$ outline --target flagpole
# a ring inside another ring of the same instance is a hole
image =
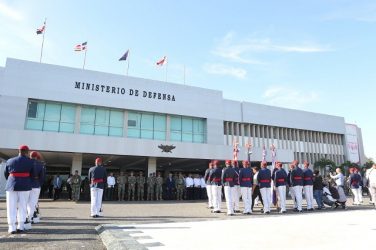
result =
[[[46,19],[45,17],[44,25],[44,29],[42,39],[41,51],[40,56],[40,64],[42,60],[43,51],[44,43],[45,34],[46,30]]]
[[[165,78],[165,82],[167,82],[167,70],[169,62],[167,60],[166,65]]]
[[[128,54],[127,58],[128,60],[127,69],[126,73],[128,77],[129,66],[130,62],[129,63],[130,59],[129,54],[130,54],[130,50],[128,50]]]
[[[83,66],[83,71],[85,68],[86,60],[87,46],[85,49],[84,59]]]

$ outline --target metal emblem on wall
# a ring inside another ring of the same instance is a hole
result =
[[[158,144],[158,149],[159,147],[162,151],[160,152],[172,153],[172,150],[176,148],[176,146],[172,145],[166,145],[160,144],[159,146]]]

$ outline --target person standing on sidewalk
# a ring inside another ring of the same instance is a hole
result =
[[[222,171],[220,167],[218,166],[219,162],[217,160],[213,161],[213,168],[210,172],[209,177],[210,182],[212,186],[213,206],[212,214],[213,213],[220,213],[221,211],[221,206],[222,198],[221,200],[222,194],[222,184],[221,179]]]
[[[27,204],[29,197],[30,192],[32,188],[31,183],[31,178],[33,178],[35,174],[34,162],[28,157],[29,149],[27,145],[21,145],[19,148],[19,152],[18,156],[12,158],[7,161],[6,166],[4,171],[4,175],[7,180],[6,187],[5,186],[6,194],[7,213],[8,227],[8,234],[14,234],[17,232],[22,233],[25,229],[24,224],[26,219],[27,213]],[[17,227],[16,226],[16,221],[18,222]]]
[[[117,177],[118,191],[118,200],[120,201],[124,201],[125,190],[125,186],[127,182],[126,176],[125,176],[123,171],[121,171],[120,174],[121,175]]]
[[[372,167],[366,176],[369,184],[369,188],[373,203],[376,210],[376,164],[374,163]]]
[[[258,179],[259,184],[260,188],[260,192],[262,197],[264,209],[263,208],[264,214],[269,214],[271,209],[270,210],[271,198],[271,172],[267,167],[267,162],[262,162],[261,165],[262,169],[259,171],[257,179]]]
[[[306,201],[307,205],[307,211],[313,211],[313,173],[311,169],[309,167],[310,164],[306,161],[304,162],[303,179],[303,187]]]
[[[78,170],[75,170],[75,174],[71,177],[72,195],[72,200],[77,202],[78,200],[79,202],[80,196],[81,178],[82,177],[78,174]]]
[[[253,173],[250,167],[250,162],[246,160],[242,162],[243,166],[244,167],[240,169],[239,178],[239,182],[241,191],[241,195],[244,205],[244,209],[243,214],[249,215],[253,213],[251,209],[252,205],[252,195],[253,177]]]
[[[221,177],[221,181],[224,188],[225,200],[226,200],[227,214],[229,216],[233,216],[234,214],[234,206],[233,201],[234,183],[234,179],[236,174],[234,168],[231,167],[231,162],[230,160],[226,160],[225,164],[225,168],[223,168]]]
[[[30,192],[29,198],[27,206],[28,218],[32,224],[40,222],[39,221],[39,219],[37,215],[36,210],[40,193],[41,187],[41,183],[44,183],[45,173],[44,167],[40,161],[40,156],[38,152],[34,151],[33,150],[30,154],[30,158],[34,161],[35,174],[34,178],[31,179],[31,183],[32,189]]]
[[[91,193],[91,217],[95,218],[103,216],[102,215],[102,203],[103,191],[106,184],[107,178],[107,174],[106,170],[102,165],[102,159],[100,158],[96,158],[95,162],[95,166],[90,168],[89,171],[88,175],[91,185],[90,183]]]
[[[143,172],[141,171],[140,170],[139,175],[136,179],[137,183],[137,199],[138,201],[142,200],[143,202],[144,198],[144,188],[146,180],[144,175],[143,177]]]
[[[204,175],[204,179],[206,184],[206,189],[208,200],[208,207],[209,209],[213,209],[212,188],[212,186],[209,180],[209,176],[210,172],[213,167],[212,161],[211,161],[208,166],[208,170],[207,168]]]
[[[115,176],[114,178],[112,171],[109,176],[107,178],[107,186],[108,184],[107,193],[107,200],[112,201],[113,199],[114,189],[115,183],[116,185]]]
[[[282,209],[278,212],[281,213],[286,213],[286,191],[287,179],[287,175],[286,171],[282,168],[282,164],[281,162],[277,162],[276,165],[277,169],[275,172],[273,180],[276,188],[277,194],[278,199],[280,203],[280,208]]]
[[[321,175],[320,174],[319,170],[315,170],[314,172],[313,191],[314,197],[318,206],[317,210],[325,209],[323,201],[323,180]]]

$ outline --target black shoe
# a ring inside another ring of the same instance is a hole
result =
[[[300,213],[304,212],[301,210],[300,210],[296,210]]]
[[[287,213],[287,211],[282,211],[282,213]]]
[[[227,214],[227,216],[234,216],[234,214]]]
[[[93,218],[94,218],[98,217],[95,215],[90,216]]]
[[[312,208],[310,209],[307,210],[309,211],[314,211],[314,209]]]
[[[10,231],[12,232],[8,232],[8,234],[16,234],[16,231]]]
[[[212,213],[222,213],[219,211],[212,211]]]
[[[298,212],[299,210],[296,208],[294,208],[294,212]]]
[[[19,233],[23,233],[25,230],[16,229],[18,230],[15,232]]]

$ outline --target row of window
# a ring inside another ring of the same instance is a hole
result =
[[[282,128],[263,125],[249,124],[243,124],[235,122],[230,122],[224,121],[224,135],[247,136],[262,138],[275,139],[280,139],[293,140],[298,141],[298,137],[299,135],[299,140],[303,140],[309,142],[320,142],[332,144],[342,145],[342,135],[313,131],[306,131],[295,129],[287,130]],[[241,130],[241,125],[245,126],[244,127],[244,131]]]
[[[122,110],[91,106],[82,106],[80,114],[80,128],[79,133],[84,134],[109,136],[113,136],[148,139],[159,140],[166,140],[167,128],[168,123],[167,119],[167,115],[163,114],[130,111],[126,112]],[[35,130],[74,133],[76,116],[76,105],[35,100],[29,100],[28,107],[26,125],[26,129]],[[204,143],[206,139],[206,123],[205,119],[181,116],[176,116],[170,115],[170,140],[173,141]],[[124,120],[126,123],[126,135],[124,135]],[[128,115],[125,121],[125,115]]]

